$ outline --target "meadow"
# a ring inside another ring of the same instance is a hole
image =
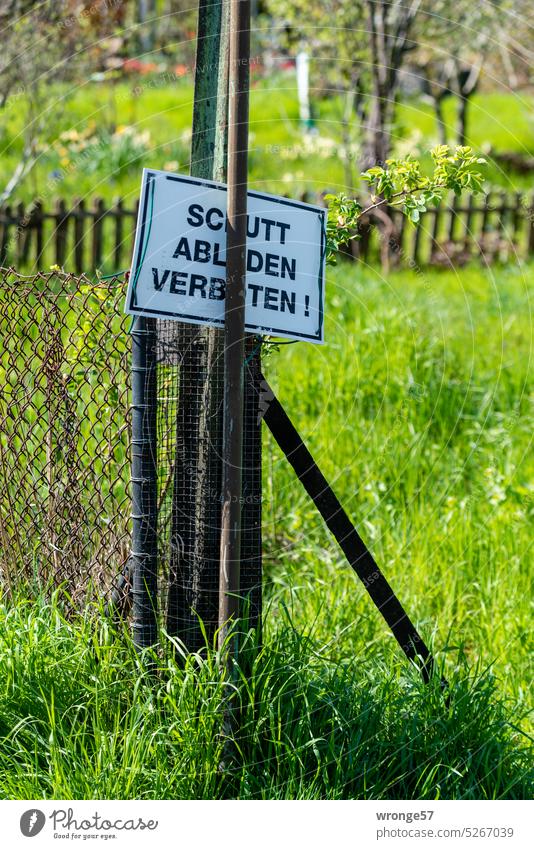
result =
[[[49,119],[46,131],[40,136],[37,162],[11,200],[28,202],[40,196],[47,207],[58,196],[72,204],[74,197],[90,198],[101,195],[107,202],[120,195],[130,207],[138,198],[141,166],[188,173],[193,100],[193,86],[190,76],[170,82],[168,73],[112,82],[88,80],[75,89],[57,84],[49,87],[44,113]],[[312,92],[316,133],[303,134],[298,121],[298,100],[293,70],[256,81],[251,93],[250,148],[249,165],[251,187],[276,194],[296,195],[305,191],[349,191],[358,186],[358,133],[352,133],[346,155],[342,155],[343,145],[340,128],[343,114],[343,98],[337,93]],[[532,126],[533,95],[529,93],[494,92],[482,92],[473,98],[467,141],[477,150],[487,151],[487,140],[491,138],[492,150],[534,154]],[[428,103],[412,97],[399,103],[392,136],[395,154],[404,156],[408,152],[423,157],[438,140],[433,113]],[[0,184],[6,184],[16,168],[23,149],[24,104],[22,96],[8,102],[0,132]],[[488,185],[512,191],[530,190],[532,177],[502,168],[490,159],[486,172]],[[449,98],[443,106],[451,143],[454,143],[455,103]],[[350,163],[350,184],[346,163]]]
[[[328,273],[326,345],[290,344],[265,357],[265,373],[397,593],[433,650],[450,687],[445,699],[437,678],[427,687],[407,662],[267,432],[264,436],[264,501],[265,615],[263,648],[243,652],[243,668],[235,671],[233,704],[239,729],[230,747],[223,729],[224,687],[213,648],[182,660],[162,633],[156,680],[147,677],[126,633],[108,623],[96,606],[67,621],[59,596],[0,606],[0,795],[5,798],[485,798],[525,798],[532,794],[530,571],[533,506],[531,265],[400,271],[383,276],[377,269],[342,263]]]

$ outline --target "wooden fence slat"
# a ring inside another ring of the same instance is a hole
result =
[[[105,212],[105,206],[103,198],[95,198],[93,208],[93,225],[92,229],[93,233],[92,254],[92,267],[95,269],[100,268],[102,264],[103,246],[103,219]]]
[[[497,228],[498,235],[497,250],[497,254],[500,260],[505,260],[509,254],[511,235],[508,228],[507,213],[509,209],[507,202],[507,193],[502,189],[499,193],[499,204],[497,210]]]
[[[439,230],[442,214],[442,208],[441,203],[437,206],[432,208],[431,212],[433,216],[432,231],[431,231],[429,255],[429,261],[432,261],[434,257],[439,250]]]
[[[114,205],[115,223],[115,235],[114,260],[115,270],[120,270],[123,246],[123,202],[122,198],[117,198]]]
[[[6,205],[3,210],[4,214],[3,218],[2,233],[0,244],[0,263],[5,266],[9,265],[8,247],[9,241],[9,231],[11,216],[11,205]]]
[[[466,252],[471,250],[472,242],[472,235],[473,219],[475,208],[474,195],[470,194],[467,209],[465,213],[465,217],[463,243],[463,248]]]
[[[498,201],[495,210],[497,218],[497,230],[505,231],[506,227],[506,223],[507,201],[506,193],[501,190],[498,194]]]
[[[63,267],[65,261],[67,242],[68,212],[67,214],[66,204],[64,199],[58,199],[56,203],[55,230],[55,261],[58,266]]]
[[[32,217],[32,225],[35,232],[35,251],[34,268],[38,269],[42,258],[44,247],[44,235],[43,230],[44,226],[43,213],[43,205],[41,201],[37,200],[34,205],[34,209]]]
[[[448,234],[448,241],[452,243],[454,242],[456,228],[456,224],[458,216],[459,199],[457,195],[453,194],[449,205],[450,207],[449,223]]]
[[[530,197],[530,203],[528,207],[527,216],[528,225],[527,248],[527,252],[529,256],[534,254],[534,192]]]
[[[25,226],[26,218],[26,210],[23,202],[19,202],[16,207],[16,213],[17,223],[15,229],[15,236],[16,242],[15,246],[16,250],[16,258],[17,266],[20,266],[23,259],[24,243],[24,237],[28,227]]]
[[[137,223],[139,211],[139,200],[137,200],[134,209],[134,215],[132,221],[132,225],[130,233],[130,241],[128,247],[128,254],[130,258],[133,253],[135,234]]]
[[[413,241],[412,246],[412,264],[418,266],[420,263],[420,248],[422,228],[422,223],[421,218],[415,225],[415,229]]]
[[[398,239],[399,249],[399,256],[401,260],[405,253],[405,244],[406,232],[407,216],[400,212],[401,217],[400,222]]]
[[[59,266],[71,262],[77,273],[103,267],[103,263],[118,271],[132,252],[139,204],[132,208],[125,208],[123,199],[118,197],[109,209],[102,198],[97,198],[88,206],[79,198],[69,210],[64,200],[58,200],[48,212],[39,200],[26,209],[21,202],[14,209],[9,204],[0,209],[0,258],[3,264],[19,263],[37,268],[44,262],[45,222],[52,220],[51,249]],[[481,202],[471,194],[464,199],[453,197],[448,209],[441,205],[429,208],[423,215],[407,245],[407,219],[398,209],[391,211],[394,228],[390,252],[400,261],[418,263],[432,261],[440,251],[441,240],[457,243],[468,255],[476,244],[478,232],[487,259],[496,252],[501,254],[512,245],[524,255],[534,254],[534,195],[495,193],[489,192]],[[344,254],[367,261],[384,253],[380,235],[375,225],[364,222],[361,226],[361,239],[350,243]],[[322,195],[312,197],[306,192],[306,200],[323,204]],[[69,221],[73,219],[72,250],[66,251],[71,242]],[[484,238],[491,230],[492,239]]]
[[[492,211],[492,200],[493,196],[491,190],[485,195],[481,225],[481,234],[482,236],[488,232],[490,220],[490,216]]]
[[[372,228],[370,224],[367,222],[360,226],[360,238],[358,241],[358,255],[363,261],[367,262],[369,254],[370,246],[371,232]]]
[[[36,203],[33,203],[27,208],[23,222],[22,244],[21,253],[21,262],[25,265],[30,261],[30,248],[33,240],[33,232],[35,229],[35,220],[37,209]]]
[[[511,237],[517,251],[520,245],[521,232],[522,228],[522,206],[523,198],[521,192],[516,192],[513,197],[513,201],[512,208]]]
[[[401,260],[400,233],[400,226],[402,222],[402,213],[398,210],[392,209],[390,212],[393,224],[393,233],[390,239],[390,249],[394,257],[394,262],[397,263]]]
[[[76,200],[74,208],[74,257],[75,269],[78,274],[84,272],[84,247],[85,225],[85,216],[86,212],[83,197]]]

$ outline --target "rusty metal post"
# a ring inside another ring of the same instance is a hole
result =
[[[223,467],[219,599],[219,647],[224,644],[229,630],[239,618],[243,437],[244,369],[245,335],[245,296],[247,205],[250,28],[250,0],[230,0],[229,110],[228,137],[228,167],[226,280],[224,350],[223,444],[222,449]],[[231,654],[238,653],[235,642]]]

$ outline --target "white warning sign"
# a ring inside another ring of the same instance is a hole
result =
[[[126,313],[176,319],[185,322],[217,326],[224,325],[224,306],[226,279],[226,185],[210,181],[144,169],[133,261],[126,301]],[[326,209],[285,198],[250,191],[248,195],[246,301],[246,330],[252,333],[323,343],[324,285]]]

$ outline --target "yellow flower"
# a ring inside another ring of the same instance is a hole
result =
[[[72,130],[65,131],[60,135],[60,139],[66,141],[75,141],[79,138],[79,134],[77,130],[71,129]]]

